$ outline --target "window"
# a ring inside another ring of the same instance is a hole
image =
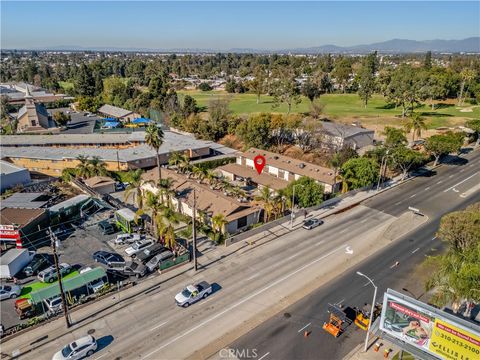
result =
[[[238,219],[237,222],[237,229],[243,228],[243,227],[247,226],[247,217],[245,216],[243,217]]]
[[[32,120],[31,123],[32,126],[36,126],[37,125],[36,120]]]

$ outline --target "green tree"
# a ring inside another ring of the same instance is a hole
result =
[[[350,58],[346,57],[343,57],[336,61],[335,66],[332,72],[332,76],[336,79],[338,84],[339,84],[342,91],[344,93],[346,92],[348,83],[352,74],[352,62]]]
[[[84,178],[88,178],[90,175],[90,170],[88,160],[88,156],[79,155],[76,159],[80,162],[79,163],[76,168],[77,170],[77,175],[80,177]]]
[[[128,98],[127,89],[123,80],[118,77],[110,77],[103,80],[103,88],[102,97],[104,102],[107,103],[112,104],[119,107],[123,106],[125,102]]]
[[[220,233],[224,233],[225,231],[225,227],[228,223],[228,222],[223,214],[217,214],[213,216],[211,220],[212,224],[212,230],[214,234],[214,238],[217,242],[218,234]]]
[[[377,181],[379,174],[379,166],[377,162],[373,159],[362,157],[359,158],[354,158],[347,161],[341,168],[341,174],[343,181],[343,192],[351,190],[368,186],[375,183]]]
[[[480,119],[473,119],[466,122],[466,126],[475,132],[477,138],[476,142],[475,147],[478,147],[480,144]]]
[[[152,227],[154,232],[154,236],[157,240],[159,239],[158,228],[158,222],[161,221],[160,215],[163,208],[163,206],[161,203],[159,194],[155,194],[150,191],[146,191],[144,195],[144,209],[150,212],[150,216],[152,223]]]
[[[155,150],[156,154],[157,164],[158,175],[159,181],[162,179],[161,174],[161,167],[159,150],[162,145],[164,141],[164,134],[162,129],[155,123],[151,123],[146,130],[145,137],[145,141],[148,146]]]
[[[432,53],[431,51],[427,51],[424,62],[424,67],[429,70],[432,66]]]
[[[461,81],[460,90],[458,98],[458,105],[463,105],[464,99],[464,94],[466,93],[466,89],[472,81],[473,80],[475,79],[475,75],[476,75],[474,70],[469,68],[466,68],[461,71],[460,75],[461,77]]]
[[[102,161],[100,157],[96,156],[93,156],[92,158],[88,160],[88,165],[90,176],[90,177],[97,176],[107,176],[109,173],[107,169],[106,168],[106,163]]]
[[[372,74],[371,70],[368,66],[364,65],[360,74],[360,77],[358,93],[359,96],[362,100],[365,108],[367,108],[368,102],[370,98],[371,98],[375,91],[376,84],[375,79],[375,74]]]
[[[271,144],[272,140],[270,131],[271,125],[272,113],[261,113],[259,114],[251,114],[247,121],[240,123],[237,129],[237,134],[247,146],[252,147],[263,149],[267,149]]]
[[[198,85],[198,89],[202,91],[210,91],[214,89],[208,84],[209,83],[204,82],[203,82]]]
[[[265,186],[260,189],[259,193],[260,194],[254,197],[255,201],[259,201],[263,203],[264,217],[264,223],[267,223],[273,211],[273,198],[274,198],[271,190],[269,186]]]
[[[260,104],[260,97],[265,90],[265,82],[266,80],[265,71],[261,66],[257,66],[254,71],[254,78],[248,85],[251,90],[256,94],[256,104]]]
[[[427,128],[425,121],[425,119],[417,113],[413,112],[412,112],[408,120],[404,125],[405,131],[408,133],[412,131],[412,142],[415,141],[415,137],[416,135],[418,139],[421,137],[421,130],[426,130]]]
[[[58,126],[66,126],[71,119],[71,116],[64,113],[65,112],[60,111],[55,113],[54,112],[53,118],[55,122],[56,122]]]
[[[433,166],[436,166],[441,157],[448,154],[453,153],[458,153],[463,145],[463,134],[459,133],[455,133],[449,132],[450,133],[439,135],[434,135],[428,138],[427,139],[425,145],[426,150],[432,155],[434,156],[435,160]]]
[[[301,93],[310,100],[311,104],[313,104],[314,100],[321,96],[321,92],[320,87],[312,81],[311,80],[307,80],[303,85],[301,89]]]
[[[405,178],[409,170],[413,169],[414,167],[422,164],[425,160],[424,156],[420,153],[416,151],[406,147],[395,147],[390,154],[393,161],[394,168],[402,172],[402,180]]]
[[[288,68],[283,68],[278,71],[277,78],[272,84],[273,88],[274,103],[272,108],[277,108],[283,103],[287,105],[287,116],[291,111],[292,105],[298,105],[301,101],[300,93],[295,79],[295,74],[292,69]]]
[[[192,114],[196,114],[199,111],[196,100],[191,96],[189,95],[185,95],[183,102],[182,113],[184,117],[185,118]]]
[[[404,146],[408,143],[407,139],[403,130],[401,129],[396,128],[387,126],[384,130],[385,140],[385,147],[389,149],[396,148],[394,147],[400,146]]]
[[[322,203],[324,194],[324,189],[323,185],[319,184],[311,178],[303,176],[298,179],[290,183],[287,187],[285,193],[286,196],[291,199],[293,195],[293,186],[295,186],[295,197],[294,201],[302,208],[312,207],[318,205]]]
[[[125,190],[124,197],[124,201],[128,201],[129,198],[133,196],[137,209],[142,210],[143,208],[143,196],[142,192],[143,178],[142,180],[143,170],[138,168],[137,170],[133,170],[129,171],[127,175],[129,179],[129,184]]]
[[[387,100],[393,103],[397,106],[402,106],[402,117],[407,116],[407,110],[413,111],[414,105],[419,102],[419,84],[418,77],[415,70],[410,65],[402,64],[393,73],[389,84],[386,91]]]
[[[80,95],[85,96],[95,96],[95,82],[90,69],[83,63],[81,63],[76,73],[74,84],[75,91]]]

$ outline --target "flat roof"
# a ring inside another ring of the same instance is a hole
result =
[[[123,218],[128,221],[134,221],[136,216],[135,212],[128,208],[123,208],[118,210],[114,213],[119,215]]]
[[[374,131],[369,129],[363,128],[359,126],[350,125],[346,124],[324,121],[320,121],[323,127],[326,132],[333,136],[338,136],[346,138],[359,134],[364,133],[374,133]]]
[[[54,205],[49,208],[50,212],[56,212],[60,211],[63,207],[65,209],[79,204],[89,199],[91,197],[85,194],[81,194]]]
[[[19,256],[23,253],[29,251],[26,249],[18,249],[14,248],[16,249],[11,249],[9,250],[1,256],[0,257],[0,265],[6,265],[8,264]]]
[[[133,111],[125,109],[111,105],[107,104],[103,104],[98,110],[98,112],[102,113],[116,117],[123,117],[128,115],[134,113]]]
[[[145,142],[145,132],[141,131],[137,131],[130,133],[110,133],[104,134],[100,133],[84,134],[58,134],[50,135],[46,134],[40,135],[3,135],[2,138],[1,146],[15,146],[54,145],[90,145],[127,144],[133,142]]]
[[[37,218],[46,212],[46,209],[27,209],[17,208],[3,207],[0,211],[0,225],[14,225],[23,226],[29,223]]]
[[[0,160],[0,172],[2,175],[5,174],[10,174],[19,172],[27,170],[25,168],[17,166],[13,164],[6,161]],[[2,139],[3,141],[3,136]]]
[[[45,193],[35,192],[30,193],[15,193],[0,202],[1,208],[8,207],[14,208],[33,209],[37,209],[43,206],[48,203],[48,199],[40,199],[43,197],[49,197]]]

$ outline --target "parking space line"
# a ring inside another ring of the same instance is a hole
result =
[[[414,194],[409,197],[412,198],[416,196],[416,194]]]
[[[426,186],[425,191],[428,191],[430,189],[430,185],[429,187],[427,187]]]
[[[267,353],[263,355],[263,356],[258,359],[258,360],[262,360],[263,359],[271,353],[269,352],[267,352]]]
[[[412,251],[412,254],[416,253],[420,248],[416,248],[416,249]]]
[[[168,323],[168,321],[166,321],[150,329],[150,331],[152,331]]]
[[[319,241],[319,242],[314,245],[317,246],[318,246],[324,243],[325,241],[326,240],[323,240]]]
[[[306,324],[305,326],[298,330],[298,334],[299,333],[305,329],[312,324],[310,323]]]

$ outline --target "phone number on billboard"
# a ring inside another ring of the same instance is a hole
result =
[[[458,345],[472,352],[476,355],[480,355],[480,350],[473,347],[466,343],[462,341],[460,341],[450,336],[440,333],[440,337],[453,344]],[[452,352],[452,356],[454,351],[450,351],[450,349],[446,348],[443,346],[434,342],[433,341],[432,346],[435,348],[442,348],[442,350],[447,352],[448,353]],[[470,358],[466,357],[465,358],[461,355],[460,359],[466,360],[470,360],[468,359]],[[455,356],[458,356],[459,354],[455,352]]]

